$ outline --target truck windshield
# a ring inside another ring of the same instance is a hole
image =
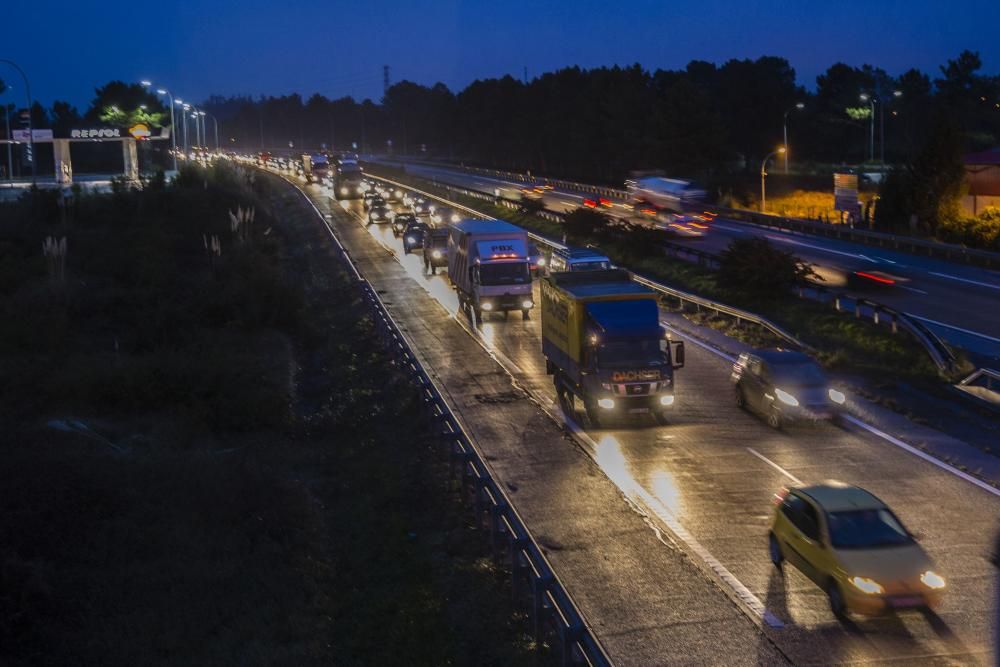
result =
[[[481,265],[479,270],[480,278],[480,284],[486,286],[509,285],[530,283],[530,276],[528,266],[526,262],[486,264]]]
[[[605,367],[625,367],[648,366],[657,367],[667,363],[667,357],[665,351],[665,341],[656,339],[609,341],[599,346],[597,355],[600,366]]]
[[[611,268],[610,264],[605,261],[586,261],[582,262],[574,262],[570,267],[572,271],[606,270]]]

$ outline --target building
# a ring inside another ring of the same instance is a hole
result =
[[[962,205],[965,212],[970,215],[975,216],[979,214],[987,207],[995,207],[1000,208],[1000,147],[987,151],[966,155],[964,159],[968,192],[963,198]]]

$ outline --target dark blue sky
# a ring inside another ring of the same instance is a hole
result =
[[[16,60],[30,75],[35,96],[45,104],[63,98],[85,108],[95,87],[111,79],[138,80],[145,76],[169,86],[178,97],[201,100],[209,94],[280,94],[292,92],[381,97],[383,64],[389,64],[393,81],[405,78],[428,84],[441,80],[455,91],[477,78],[511,74],[520,77],[526,65],[530,76],[567,65],[593,66],[638,63],[649,69],[682,67],[693,58],[713,61],[778,54],[789,59],[801,83],[812,88],[815,77],[836,60],[855,65],[872,63],[895,75],[913,66],[935,75],[939,66],[965,48],[981,52],[986,73],[1000,73],[1000,45],[995,28],[1000,22],[1000,0],[795,0],[770,2],[703,0],[658,0],[615,4],[590,0],[446,2],[427,3],[398,0],[319,1],[195,0],[150,5],[108,0],[99,3],[11,1],[0,17],[0,57]],[[22,88],[14,73],[0,65],[0,77]]]

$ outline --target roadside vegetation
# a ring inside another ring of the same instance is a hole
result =
[[[450,199],[482,213],[507,220],[544,236],[578,245],[595,244],[617,264],[672,287],[763,315],[817,350],[819,360],[829,369],[868,376],[879,381],[889,377],[928,382],[936,381],[939,377],[936,367],[921,347],[904,333],[896,335],[869,322],[837,313],[826,305],[786,296],[805,277],[796,261],[788,262],[791,256],[766,244],[731,252],[732,261],[721,271],[665,256],[660,244],[664,232],[617,223],[591,209],[580,209],[568,215],[564,224],[542,219],[536,215],[499,206],[477,198],[452,193],[397,169],[378,166],[372,172]],[[696,312],[685,314],[692,320],[718,329],[754,345],[774,345],[775,341],[751,325],[737,327],[730,321]],[[768,266],[768,286],[760,286],[761,266]],[[771,289],[774,279],[779,283],[776,289]],[[783,273],[775,274],[775,266]]]
[[[545,664],[524,635],[524,617],[512,607],[505,573],[493,567],[420,417],[413,390],[384,358],[361,300],[340,268],[318,224],[301,200],[275,180],[221,165],[210,170],[186,166],[173,184],[154,178],[140,191],[119,186],[111,195],[80,194],[65,206],[52,193],[38,192],[0,207],[0,419],[4,425],[0,459],[0,664]]]

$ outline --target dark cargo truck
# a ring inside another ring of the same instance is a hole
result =
[[[659,321],[659,310],[655,292],[635,282],[622,270],[553,273],[541,281],[542,347],[548,373],[552,374],[560,403],[572,409],[574,398],[581,399],[591,425],[597,428],[607,417],[651,414],[659,424],[666,422],[668,412],[674,401],[674,371],[684,365],[684,342],[668,340]]]

